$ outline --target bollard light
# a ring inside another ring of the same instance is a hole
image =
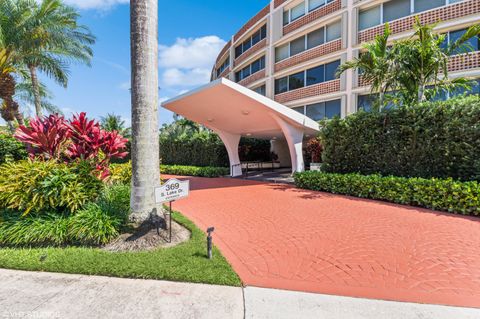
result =
[[[215,229],[214,227],[209,227],[207,230],[208,235],[207,238],[207,253],[208,259],[212,259],[212,234]]]

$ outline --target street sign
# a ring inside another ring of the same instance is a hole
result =
[[[155,189],[155,197],[157,203],[161,203],[174,201],[189,196],[189,181],[182,181],[175,179],[169,179],[166,183],[159,187]]]

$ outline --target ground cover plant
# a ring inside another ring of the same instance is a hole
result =
[[[475,181],[467,182],[462,182],[451,179],[438,179],[410,178],[390,176],[351,174],[341,174],[318,172],[305,172],[303,173],[296,173],[294,177],[296,186],[300,188],[318,191],[324,191],[339,194],[349,195],[357,197],[388,201],[395,203],[423,207],[436,210],[440,210],[458,214],[480,216],[480,183]]]

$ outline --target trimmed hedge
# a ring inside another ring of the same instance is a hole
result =
[[[349,195],[357,197],[388,201],[395,203],[417,206],[459,214],[480,216],[480,183],[474,181],[462,182],[451,179],[435,179],[411,178],[375,175],[343,174],[316,172],[303,172],[294,175],[295,183],[297,187],[310,190],[332,192],[330,193]]]
[[[25,146],[14,138],[14,137],[6,133],[2,133],[0,130],[0,165],[8,161],[16,161],[28,158]]]
[[[211,178],[224,176],[230,174],[229,168],[221,167],[199,167],[193,166],[171,165],[161,165],[160,170],[162,175],[163,174],[179,175],[188,176],[207,177]],[[119,183],[120,184],[130,184],[132,174],[130,162],[125,164],[114,164],[110,165],[110,173],[109,182],[113,184]]]
[[[324,171],[334,173],[351,173],[391,175],[407,177],[440,178],[450,178],[462,180],[480,180],[480,96],[470,96],[472,97],[452,99],[444,102],[429,102],[407,108],[403,107],[390,109],[379,112],[368,112],[360,111],[343,119],[337,118],[325,122],[321,135],[324,151],[322,157]]]

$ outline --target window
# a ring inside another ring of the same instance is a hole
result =
[[[331,100],[333,101],[322,102],[309,105],[306,106],[306,116],[307,116],[316,121],[318,121],[327,118],[332,118],[336,116],[341,116],[341,99]]]
[[[340,60],[336,60],[338,61],[331,62],[325,65],[325,81],[328,81],[333,80],[337,78],[336,74],[337,70],[340,65]]]
[[[281,46],[280,46],[275,49],[275,58],[276,62],[283,60],[289,57],[289,43],[286,44]]]
[[[296,107],[292,108],[293,110],[298,112],[299,113],[303,115],[305,115],[305,106],[299,106],[301,107]]]
[[[410,0],[391,0],[393,1],[385,2],[383,5],[383,22],[387,22],[398,19],[404,17],[409,16],[411,12],[410,11],[410,7],[411,5]]]
[[[235,58],[237,58],[253,46],[262,40],[266,38],[267,28],[266,23],[261,29],[256,32],[250,37],[241,44],[236,47],[235,50]]]
[[[253,91],[264,96],[266,95],[266,87],[267,86],[263,85],[261,86],[260,86],[256,88],[253,89]]]
[[[319,29],[311,32],[308,34],[307,35],[307,49],[310,49],[323,44],[325,41],[324,37],[325,37],[324,29],[323,27]]]
[[[308,10],[311,11],[315,10],[317,8],[321,7],[321,6],[325,5],[325,0],[310,0]]]
[[[341,114],[341,101],[339,98],[338,100],[328,101],[325,104],[325,114],[326,118],[332,118],[336,116],[340,116]]]
[[[305,15],[305,5],[302,1],[302,3],[294,7],[290,10],[290,22],[291,22]]]
[[[284,78],[276,79],[275,82],[275,94],[278,94],[283,93],[288,91],[288,77],[282,77]]]
[[[289,22],[290,11],[288,10],[286,11],[284,11],[283,14],[283,23],[284,27],[285,25],[289,24],[290,20]]]
[[[265,58],[264,56],[259,59],[255,61],[241,70],[235,73],[235,78],[236,82],[238,82],[259,71],[264,69],[265,67]]]
[[[369,28],[380,24],[381,22],[381,6],[378,6],[365,10],[360,11],[359,16],[359,27],[358,25],[359,30],[364,30]]]
[[[414,12],[416,13],[421,12],[438,7],[443,6],[446,4],[446,0],[415,0],[414,3]]]
[[[373,95],[369,94],[370,95],[359,95],[357,99],[357,109],[360,110],[368,111],[372,110],[372,108],[374,104],[376,99],[377,99],[377,95]]]
[[[217,70],[216,73],[218,78],[227,68],[228,68],[230,63],[229,58],[227,58]]]
[[[305,37],[303,36],[291,42],[290,43],[290,56],[293,56],[304,51],[305,51]]]
[[[290,75],[289,78],[289,83],[288,88],[290,91],[293,90],[304,87],[305,85],[305,71],[304,73],[303,71],[298,73]]]
[[[325,69],[324,65],[320,65],[320,66],[307,70],[307,86],[319,83],[324,82],[325,78]]]
[[[341,37],[341,21],[342,20],[338,21],[329,25],[327,25],[326,30],[326,42],[331,42],[329,41],[335,40]]]
[[[452,52],[453,55],[458,54],[460,54],[468,52],[479,51],[480,49],[480,39],[478,36],[474,36],[467,41],[462,45],[456,49]],[[452,44],[459,40],[466,32],[468,30],[464,29],[453,31],[452,31],[447,34],[447,40],[449,44]]]

